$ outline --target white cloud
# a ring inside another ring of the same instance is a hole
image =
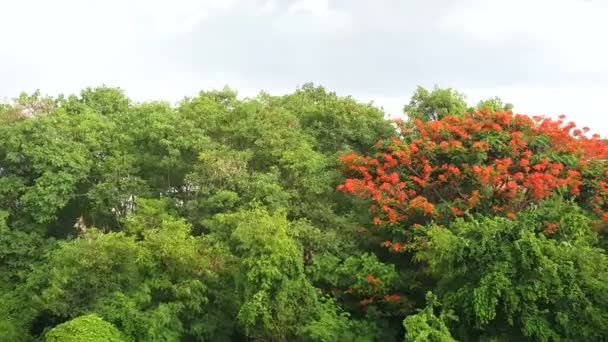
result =
[[[142,18],[142,23],[150,23],[156,34],[166,35],[170,34],[191,33],[203,20],[230,10],[236,5],[236,0],[175,0],[171,1],[161,0],[134,0],[124,2],[131,13],[135,13]]]
[[[345,11],[332,8],[328,0],[299,0],[292,4],[282,16],[278,18],[276,24],[278,30],[285,34],[296,34],[300,35],[321,34],[338,34],[348,32],[353,24],[353,18]]]
[[[608,64],[602,61],[608,60],[608,45],[603,43],[608,32],[608,5],[604,2],[584,0],[534,0],[485,1],[478,0],[464,2],[441,18],[441,23],[445,30],[455,32],[464,36],[484,42],[490,42],[514,40],[530,41],[544,51],[544,62],[552,67],[568,68],[568,72],[608,72]]]
[[[420,1],[380,0],[373,3],[361,0],[89,0],[22,0],[0,2],[0,98],[38,89],[51,94],[77,92],[84,87],[105,84],[121,87],[137,100],[157,98],[175,100],[203,89],[231,85],[248,97],[261,89],[284,92],[309,81],[317,82],[336,92],[383,106],[389,115],[398,116],[417,85],[454,87],[469,95],[470,102],[496,95],[515,104],[517,111],[556,116],[563,112],[576,122],[608,135],[608,118],[603,100],[608,91],[608,45],[604,43],[608,28],[608,2],[597,0],[464,0],[456,2],[449,0]]]
[[[266,0],[268,1],[264,1],[262,6],[260,8],[260,12],[266,14],[270,14],[275,13],[278,9],[278,7],[277,0]]]
[[[590,30],[601,27],[606,27],[603,14],[606,8],[600,7],[589,1],[575,0],[542,0],[530,1],[524,0],[492,1],[470,0],[462,3],[442,17],[441,22],[448,27],[464,34],[482,39],[502,39],[516,36],[527,37],[534,36],[543,40],[562,41],[564,37],[569,40],[581,30],[589,34],[594,32]]]

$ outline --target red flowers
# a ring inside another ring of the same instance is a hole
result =
[[[403,248],[405,248],[405,245],[400,243],[394,243],[392,246],[393,251],[399,251]]]
[[[345,163],[349,163],[355,161],[353,160],[357,159],[358,155],[351,153],[352,154],[345,155],[340,157],[339,160]]]
[[[451,212],[456,216],[462,216],[463,214],[463,212],[457,207],[454,207],[450,208]]]
[[[608,147],[595,135],[588,138],[585,127],[574,135],[574,123],[540,117],[532,118],[507,112],[484,111],[460,116],[449,116],[439,121],[425,122],[417,120],[414,129],[401,125],[402,137],[389,139],[378,144],[377,158],[351,153],[340,158],[344,166],[344,174],[348,177],[336,189],[368,199],[374,204],[370,208],[376,214],[372,222],[378,226],[399,222],[408,227],[463,215],[464,210],[476,211],[487,210],[513,218],[516,212],[530,204],[557,193],[578,199],[579,203],[608,221],[608,186],[604,181],[604,174],[608,169],[602,160],[608,159]],[[394,236],[387,238],[388,242],[396,240]],[[396,248],[394,243],[385,247]]]
[[[384,300],[388,302],[398,302],[400,300],[400,296],[397,294],[389,295],[391,294],[387,294],[384,296]]]
[[[544,233],[547,235],[553,234],[557,229],[557,224],[555,223],[547,223],[544,229]]]

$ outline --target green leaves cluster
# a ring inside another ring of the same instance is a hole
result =
[[[435,86],[431,91],[419,85],[413,94],[410,101],[403,109],[408,118],[412,122],[417,119],[424,121],[432,121],[439,120],[449,115],[460,115],[466,112],[470,112],[487,110],[494,111],[509,111],[513,109],[512,103],[504,103],[498,96],[480,100],[476,106],[471,106],[467,104],[465,95],[452,88],[442,88]]]
[[[68,322],[59,325],[51,330],[46,336],[45,341],[50,342],[122,342],[126,341],[117,328],[95,315],[86,315],[84,316],[80,316]]]
[[[428,239],[417,254],[417,258],[429,264],[429,270],[438,280],[436,291],[443,305],[457,313],[459,320],[450,324],[461,340],[486,340],[499,337],[505,340],[525,340],[544,341],[563,340],[580,341],[601,340],[608,336],[607,290],[608,258],[604,250],[598,247],[591,220],[576,205],[553,198],[522,213],[513,221],[497,217],[482,217],[469,220],[459,220],[450,225],[449,229],[434,227],[429,230]],[[544,224],[558,220],[557,234],[547,236],[543,231]]]

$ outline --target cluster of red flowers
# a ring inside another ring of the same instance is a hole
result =
[[[387,294],[383,297],[384,301],[389,302],[397,303],[399,302],[401,298],[398,294],[394,294],[390,295],[391,294]],[[362,306],[366,306],[375,301],[374,300],[373,298],[365,298],[361,300],[360,303]]]
[[[370,156],[351,154],[342,157],[346,179],[337,189],[372,200],[371,210],[376,214],[373,223],[379,225],[399,222],[411,226],[463,215],[467,212],[491,212],[512,218],[529,204],[555,194],[573,197],[584,207],[593,211],[604,220],[608,220],[608,184],[605,180],[608,173],[604,161],[608,156],[608,148],[598,135],[587,136],[588,128],[578,129],[573,122],[566,123],[563,116],[557,120],[502,112],[483,111],[459,116],[448,116],[439,121],[423,122],[417,119],[412,126],[400,123],[400,138],[395,137],[376,143],[377,154]],[[387,241],[383,245],[401,250],[402,245]],[[548,226],[547,233],[552,233],[556,228]]]
[[[389,302],[398,303],[401,299],[400,295],[396,294],[390,294],[386,293],[383,295],[381,293],[385,291],[384,287],[380,286],[381,287],[377,288],[381,292],[371,291],[366,291],[369,297],[363,298],[360,302],[361,306],[366,306],[373,302],[376,299],[380,301],[383,299],[384,301]],[[368,283],[375,285],[380,285],[381,281],[380,278],[376,277],[372,274],[368,274],[365,279]],[[351,288],[345,292],[350,293],[361,293],[361,290],[356,291],[356,290]]]
[[[385,247],[389,247],[394,251],[399,251],[403,250],[407,247],[407,243],[392,242],[388,240],[385,240],[381,245]]]
[[[548,223],[545,225],[544,232],[544,233],[548,235],[552,234],[556,231],[558,227],[556,223]]]
[[[380,280],[379,278],[376,278],[371,274],[366,277],[367,282],[371,282],[370,283],[381,281]]]
[[[384,296],[384,300],[388,302],[398,302],[400,300],[400,296],[397,294],[387,294]]]

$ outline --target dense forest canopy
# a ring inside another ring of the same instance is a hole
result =
[[[608,265],[606,227],[608,219],[607,146],[595,135],[564,120],[514,114],[512,105],[494,97],[471,106],[458,90],[418,88],[405,108],[407,121],[387,121],[382,110],[309,84],[281,97],[266,93],[242,100],[234,90],[204,91],[177,104],[132,101],[117,87],[86,88],[78,95],[49,97],[27,93],[0,107],[0,341],[556,341],[608,341]]]

